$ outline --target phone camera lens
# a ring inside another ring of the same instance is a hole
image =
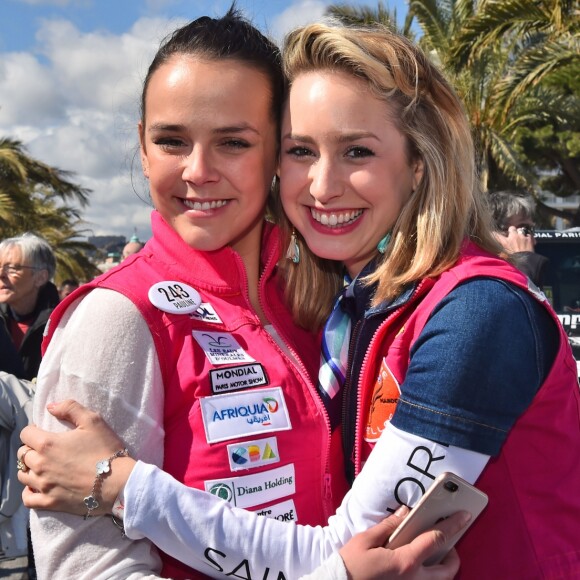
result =
[[[451,481],[446,481],[444,484],[444,488],[452,493],[457,491],[458,489],[458,485],[455,483]]]

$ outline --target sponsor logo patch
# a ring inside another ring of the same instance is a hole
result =
[[[280,461],[278,450],[276,437],[269,437],[269,438],[239,443],[235,443],[227,446],[227,451],[231,470],[234,471],[244,470],[278,462]]]
[[[210,370],[210,376],[212,392],[216,394],[237,390],[260,386],[269,384],[268,382],[264,368],[260,363],[242,365],[233,367]]]
[[[205,354],[212,364],[218,365],[229,364],[239,362],[255,362],[255,360],[249,355],[243,349],[231,333],[227,333],[200,331],[192,331],[192,335],[201,347]]]
[[[200,402],[207,443],[214,443],[220,441],[271,432],[292,429],[287,407],[281,387],[270,388],[219,395],[200,398]]]
[[[400,394],[400,387],[396,379],[387,365],[385,359],[383,359],[378,376],[373,391],[370,408],[366,425],[364,439],[368,442],[376,442],[379,438],[386,425],[392,419]]]
[[[287,501],[264,508],[256,512],[259,515],[286,522],[298,522],[295,506],[293,500],[287,500]]]
[[[210,323],[221,324],[222,321],[217,313],[211,304],[202,302],[197,310],[190,315],[191,318],[204,321]]]
[[[290,464],[276,469],[251,475],[208,481],[204,482],[205,490],[229,502],[238,507],[245,508],[251,507],[279,499],[295,493],[295,474],[294,465]]]

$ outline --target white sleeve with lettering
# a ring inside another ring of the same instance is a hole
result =
[[[73,398],[92,409],[100,412],[126,443],[132,455],[152,463],[162,465],[164,434],[162,420],[164,391],[159,365],[150,332],[138,310],[127,298],[112,290],[97,289],[68,308],[56,330],[40,368],[34,404],[34,421],[38,426],[51,431],[64,431],[71,426],[57,421],[46,409],[46,403]],[[38,510],[31,513],[31,526],[37,571],[39,580],[66,579],[85,580],[158,578],[161,566],[155,547],[147,540],[132,542],[124,540],[110,518],[96,517],[85,520],[80,516]]]
[[[326,527],[312,527],[277,521],[242,510],[210,494],[183,486],[159,469],[139,462],[128,480],[125,490],[125,525],[128,536],[135,539],[146,537],[167,553],[212,577],[232,576],[283,579],[298,578],[311,572],[355,534],[366,529],[397,509],[401,502],[412,507],[436,477],[444,471],[454,472],[471,483],[475,482],[488,460],[488,456],[455,447],[447,447],[402,431],[389,425],[381,436],[364,468],[339,508]]]

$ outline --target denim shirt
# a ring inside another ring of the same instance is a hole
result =
[[[558,350],[558,330],[544,307],[528,293],[502,280],[491,278],[473,278],[455,288],[437,305],[410,352],[410,362],[407,374],[401,386],[401,395],[391,423],[397,428],[444,444],[457,446],[493,456],[498,454],[510,428],[529,405],[550,370]],[[344,304],[354,321],[349,360],[349,370],[342,400],[343,435],[346,458],[351,457],[355,433],[358,373],[372,335],[389,314],[412,296],[415,287],[408,288],[394,301],[369,308],[373,288],[359,284],[353,301]]]

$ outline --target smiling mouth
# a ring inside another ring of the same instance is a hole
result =
[[[314,220],[323,225],[332,228],[337,228],[349,225],[356,221],[362,214],[364,210],[354,210],[339,212],[320,212],[314,208],[310,208],[311,215]]]
[[[226,205],[228,202],[227,200],[211,201],[212,202],[206,201],[205,202],[193,201],[184,199],[182,200],[184,205],[189,208],[196,211],[207,211],[220,208]]]

